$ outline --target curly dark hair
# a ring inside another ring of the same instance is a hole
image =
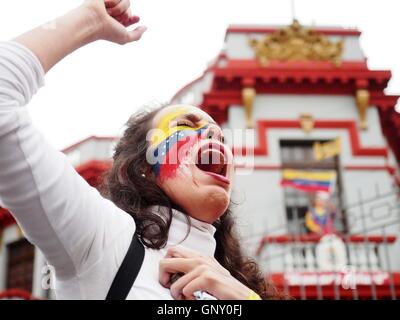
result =
[[[142,175],[150,172],[150,166],[145,158],[148,146],[147,134],[150,128],[150,122],[161,107],[154,110],[137,112],[128,120],[126,130],[116,146],[113,158],[113,164],[109,171],[105,174],[100,189],[103,195],[108,198],[134,218],[137,228],[137,235],[146,247],[154,249],[160,249],[166,246],[174,208],[184,212],[179,206],[172,202],[166,194],[159,186],[151,175]],[[218,262],[231,273],[231,275],[248,287],[256,292],[264,299],[282,299],[283,297],[274,286],[266,282],[256,262],[252,259],[243,255],[230,206],[215,224],[216,230],[215,236],[216,242],[216,248],[215,257]],[[162,217],[154,211],[154,206],[161,206],[167,208],[167,217]],[[190,221],[188,217],[188,228],[190,228]]]

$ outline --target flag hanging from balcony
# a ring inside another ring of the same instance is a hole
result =
[[[319,192],[317,191],[332,193],[336,179],[336,171],[304,171],[288,169],[284,169],[282,176],[281,185],[284,187],[290,187],[301,191],[308,192]]]

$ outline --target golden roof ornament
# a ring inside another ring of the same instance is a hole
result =
[[[300,124],[303,131],[308,134],[312,132],[314,128],[315,122],[313,116],[309,113],[301,113],[300,116]]]
[[[254,49],[257,58],[260,62],[262,66],[267,66],[269,60],[298,61],[302,61],[306,60],[313,61],[332,61],[336,66],[340,66],[342,58],[344,43],[343,39],[336,42],[331,41],[328,37],[320,34],[314,30],[305,28],[295,19],[290,26],[283,28],[265,36],[259,40],[255,39],[250,39],[250,44]]]

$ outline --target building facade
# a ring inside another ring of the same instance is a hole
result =
[[[400,178],[400,115],[394,110],[399,96],[386,95],[384,91],[392,74],[386,70],[370,70],[359,42],[360,34],[359,30],[336,28],[306,28],[295,21],[289,26],[268,27],[256,26],[230,26],[227,31],[223,50],[209,65],[202,76],[182,88],[173,98],[171,102],[197,105],[210,114],[223,128],[235,154],[236,178],[234,195],[235,211],[244,247],[261,265],[267,280],[271,281],[287,294],[299,299],[398,299],[400,295],[400,201],[399,196]],[[29,245],[7,211],[0,208],[0,227],[2,231],[0,251],[0,290],[21,289],[25,291],[4,291],[3,296],[25,297],[30,293],[39,298],[52,298],[51,291],[43,289],[46,276],[45,262],[39,251]],[[110,164],[110,157],[116,138],[91,137],[65,150],[79,173],[94,187],[98,184],[101,175]],[[329,187],[329,191],[309,188],[321,186],[317,180],[328,176],[335,177],[321,184]]]

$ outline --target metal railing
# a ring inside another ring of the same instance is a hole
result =
[[[329,238],[314,234],[306,233],[304,226],[305,220],[295,211],[291,227],[287,224],[268,229],[245,239],[248,244],[257,242],[258,247],[256,256],[260,265],[264,268],[267,278],[278,286],[288,295],[300,299],[400,299],[400,205],[399,190],[393,190],[382,194],[377,186],[373,195],[365,198],[358,191],[358,201],[338,209],[347,220],[347,230]],[[289,233],[293,228],[293,223],[299,232]]]

